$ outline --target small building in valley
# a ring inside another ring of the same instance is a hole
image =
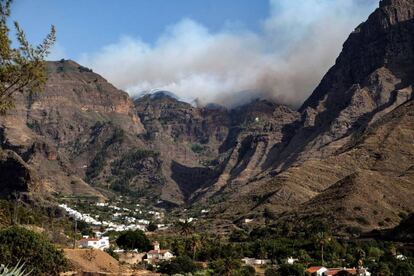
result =
[[[309,275],[316,276],[340,276],[344,275],[363,276],[371,276],[371,273],[366,269],[362,267],[358,268],[328,268],[321,266],[313,266],[308,268],[305,272]]]
[[[145,260],[148,263],[153,264],[163,260],[169,260],[175,257],[171,251],[167,249],[160,249],[160,245],[158,242],[154,242],[153,245],[154,245],[154,249],[147,252],[147,256]]]
[[[85,237],[79,241],[79,247],[84,248],[91,248],[98,249],[102,250],[110,248],[109,237],[93,238]]]
[[[299,261],[299,259],[291,257],[289,257],[286,259],[286,263],[291,265],[294,264],[294,263]]]
[[[313,276],[325,276],[328,269],[326,267],[320,266],[312,266],[307,269],[306,272],[307,273]]]
[[[246,257],[241,260],[245,265],[264,265],[269,264],[272,262],[268,259],[262,259],[250,258]]]

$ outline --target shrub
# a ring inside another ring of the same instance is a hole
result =
[[[119,260],[119,254],[116,252],[115,252],[113,247],[111,246],[110,248],[103,250],[107,253],[114,258],[114,259]]]
[[[279,269],[279,273],[282,275],[299,276],[303,276],[305,272],[305,268],[303,265],[299,264],[287,265],[289,264],[283,264],[285,265],[281,265]]]
[[[386,263],[381,263],[374,266],[372,271],[373,273],[373,275],[388,276],[392,275],[389,267]]]
[[[41,235],[21,227],[13,226],[0,231],[0,263],[12,265],[18,264],[20,260],[24,261],[26,271],[31,271],[31,275],[58,275],[59,273],[67,268],[67,262],[62,251],[56,249],[53,244]]]
[[[350,226],[346,228],[346,232],[354,236],[357,236],[361,234],[362,233],[362,229],[360,227],[356,227]]]
[[[230,234],[229,239],[232,242],[244,242],[248,240],[249,238],[248,233],[245,232],[247,231],[240,229],[236,229]]]
[[[399,212],[398,216],[403,220],[407,218],[409,216],[407,214],[403,212]]]
[[[191,150],[195,153],[201,153],[204,149],[204,147],[197,143],[195,143],[191,145]]]
[[[280,275],[277,269],[275,268],[269,268],[265,270],[265,276],[275,276]]]
[[[244,266],[240,269],[240,273],[238,273],[242,276],[252,276],[256,275],[256,272],[254,267],[250,266]]]
[[[362,216],[358,217],[355,218],[358,223],[364,225],[368,225],[370,224],[368,220],[364,217],[360,217]]]
[[[408,262],[399,262],[394,269],[394,271],[393,275],[395,276],[399,276],[414,275],[414,266],[412,263]]]

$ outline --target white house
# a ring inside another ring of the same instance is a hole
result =
[[[162,260],[169,260],[173,258],[175,258],[174,257],[173,253],[169,250],[164,250],[160,249],[160,246],[158,242],[154,242],[154,249],[147,252],[147,258],[144,260],[148,263],[154,264],[155,263]]]
[[[407,259],[407,257],[401,254],[399,254],[395,256],[396,259],[402,261],[408,260]]]
[[[299,261],[299,259],[291,257],[289,257],[286,259],[286,263],[291,265],[294,264],[294,263]]]
[[[326,267],[320,266],[312,266],[305,271],[313,276],[325,276],[328,269]]]
[[[245,257],[241,260],[244,264],[249,265],[264,265],[269,264],[272,262],[268,259],[258,259]]]
[[[108,248],[110,247],[109,238],[110,237],[92,238],[86,237],[88,238],[84,238],[79,241],[79,247],[84,248],[91,248],[103,250]]]

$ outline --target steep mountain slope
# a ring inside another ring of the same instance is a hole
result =
[[[142,136],[150,148],[160,153],[160,157],[163,161],[162,170],[165,180],[165,184],[162,190],[162,199],[177,204],[181,204],[188,200],[192,192],[217,177],[217,171],[213,162],[219,155],[218,148],[228,134],[228,115],[226,110],[221,108],[215,109],[204,109],[194,107],[187,103],[182,102],[162,92],[142,97],[134,101],[137,113],[145,127],[146,133]]]
[[[223,192],[221,196],[225,195],[217,210],[226,217],[242,216],[250,212],[251,216],[261,216],[265,211],[274,213],[274,218],[286,211],[292,212],[282,218],[294,217],[309,221],[311,216],[320,216],[332,222],[337,226],[357,224],[365,228],[371,228],[386,224],[382,220],[395,224],[398,220],[398,212],[411,212],[414,207],[412,200],[414,179],[410,172],[414,163],[412,158],[413,148],[412,86],[414,79],[414,24],[413,20],[414,1],[402,0],[380,1],[380,7],[362,24],[353,32],[345,43],[342,52],[333,66],[310,97],[299,110],[302,118],[290,125],[294,133],[281,149],[271,154],[273,162],[272,169],[265,171],[256,179],[238,187],[229,188]],[[360,216],[370,218],[362,221],[355,222],[355,218]],[[380,215],[371,215],[374,211]],[[364,210],[359,215],[357,210]]]
[[[295,213],[286,215],[283,219],[287,218],[292,221],[307,221],[319,218],[323,218],[334,223],[334,227],[341,228],[352,226],[368,229],[379,227],[386,227],[397,224],[400,219],[400,214],[406,214],[412,212],[414,208],[414,204],[412,200],[414,196],[414,176],[413,172],[414,156],[414,101],[409,101],[392,111],[367,129],[364,134],[341,151],[326,159],[318,162],[323,166],[330,164],[337,164],[335,171],[342,171],[345,176],[336,181],[330,182],[328,187],[295,209]],[[306,171],[307,165],[305,161],[302,168]]]
[[[133,103],[125,92],[119,91],[101,77],[93,73],[89,70],[71,61],[48,63],[49,78],[43,93],[30,97],[19,96],[15,110],[6,116],[0,117],[1,131],[1,143],[3,148],[13,150],[19,154],[28,165],[32,167],[43,183],[51,193],[74,194],[91,194],[101,196],[100,192],[90,187],[84,180],[97,178],[105,168],[97,160],[105,151],[105,159],[109,159],[120,152],[128,150],[127,144],[140,145],[135,136],[143,132],[143,128],[133,110]],[[124,143],[121,139],[129,142]]]
[[[137,112],[146,129],[146,134],[142,136],[150,148],[160,153],[160,157],[163,161],[162,170],[166,181],[162,193],[162,199],[180,204],[194,202],[207,199],[229,183],[239,181],[245,181],[261,171],[269,162],[266,158],[271,148],[282,141],[284,135],[282,131],[284,125],[292,122],[298,118],[298,113],[286,107],[263,100],[258,100],[234,110],[227,110],[221,107],[213,106],[198,108],[179,101],[165,94],[158,93],[139,98],[135,102]]]

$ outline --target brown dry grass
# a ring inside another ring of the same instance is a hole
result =
[[[113,275],[148,276],[155,276],[159,274],[144,270],[134,271],[131,270],[127,267],[123,266],[115,259],[104,251],[93,249],[65,249],[64,251],[65,255],[73,266],[73,270],[74,270],[81,274],[74,274],[77,275]]]

